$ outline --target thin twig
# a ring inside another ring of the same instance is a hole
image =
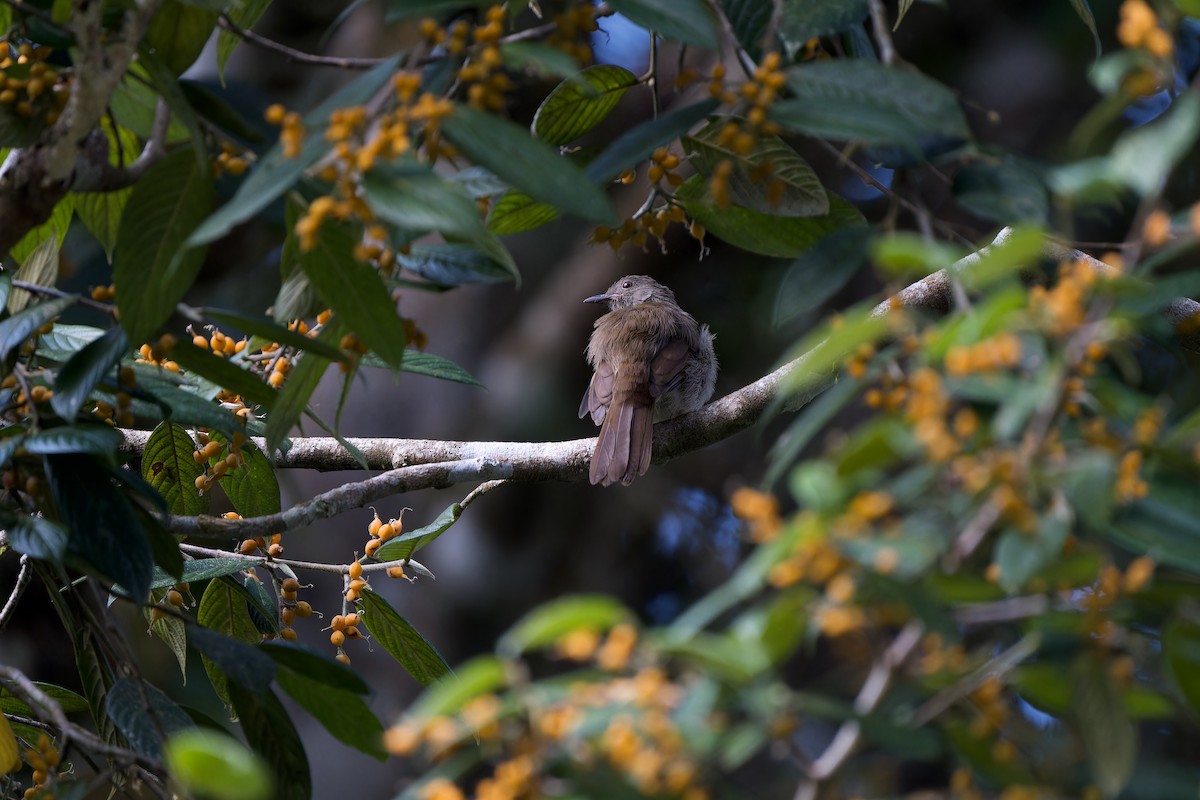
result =
[[[801,783],[795,795],[795,800],[811,800],[816,797],[820,783],[834,774],[852,754],[861,737],[861,724],[859,719],[873,712],[886,694],[896,672],[915,650],[924,632],[924,624],[914,619],[905,625],[871,669],[854,701],[853,708],[856,718],[844,722],[820,756],[808,767],[806,780]]]
[[[891,38],[890,27],[882,0],[869,0],[869,6],[874,36],[879,52],[880,61],[885,64],[890,65],[894,64],[896,60],[896,51]]]
[[[923,726],[934,719],[961,699],[972,693],[989,678],[1006,674],[1036,652],[1040,644],[1041,638],[1039,634],[1033,633],[1023,638],[998,656],[980,667],[961,680],[939,692],[919,707],[914,713],[912,723],[916,727]]]
[[[508,482],[504,480],[494,480],[482,483],[469,493],[459,505],[463,511],[480,496]]]
[[[59,732],[59,750],[66,750],[72,741],[77,742],[83,748],[114,759],[124,764],[140,764],[161,770],[161,765],[132,751],[109,744],[91,732],[69,721],[61,706],[52,698],[40,689],[26,676],[14,667],[0,664],[0,684],[4,685],[18,698],[31,707],[39,710]]]
[[[247,567],[260,566],[283,565],[293,569],[304,570],[334,574],[349,574],[351,564],[331,564],[279,558],[273,558],[268,561],[264,557],[182,543],[179,550],[195,557],[204,558],[231,558],[246,561]],[[364,573],[381,572],[396,566],[405,566],[411,559],[398,559],[393,561],[365,564],[361,565]]]
[[[946,556],[947,567],[953,569],[967,559],[979,546],[1000,517],[1002,512],[1001,506],[989,498],[979,509],[967,523],[958,537],[953,548]]]
[[[325,56],[308,53],[289,47],[238,25],[231,20],[228,15],[223,13],[219,19],[219,26],[241,38],[246,42],[276,53],[292,62],[306,65],[358,70],[370,69],[386,60],[379,58],[365,58]]]
[[[899,204],[917,218],[921,215],[921,208],[911,201],[895,192],[892,188],[882,183],[842,151],[826,140],[819,138],[815,140],[826,150],[838,159],[838,163],[848,168],[866,184],[876,189]],[[938,230],[962,244],[971,245],[970,241],[951,226],[939,220],[934,220],[933,224]]]
[[[31,566],[28,554],[22,554],[20,558],[20,565],[18,575],[13,589],[4,606],[0,611],[0,631],[6,627],[14,612],[20,599],[31,580]]]
[[[18,288],[36,294],[59,298],[65,298],[76,297],[78,302],[111,315],[115,313],[115,305],[95,300],[87,296],[61,290],[54,287],[45,286],[20,280],[13,280],[11,284],[13,288]]]

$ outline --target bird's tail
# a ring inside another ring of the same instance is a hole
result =
[[[651,461],[653,421],[653,401],[646,390],[617,394],[608,407],[597,441],[590,468],[590,480],[592,484],[601,484],[606,486],[618,481],[626,485],[647,471]]]

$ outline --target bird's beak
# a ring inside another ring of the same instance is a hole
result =
[[[596,303],[607,302],[611,299],[609,295],[605,294],[600,294],[585,298],[583,302],[588,303]]]

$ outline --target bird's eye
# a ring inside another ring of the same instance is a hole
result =
[[[632,287],[632,282],[630,281],[626,281],[622,283],[622,288],[623,288],[627,289]]]

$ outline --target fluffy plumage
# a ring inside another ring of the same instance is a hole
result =
[[[579,417],[589,416],[601,429],[590,466],[591,483],[607,485],[618,481],[626,485],[647,470],[651,461],[653,423],[701,408],[713,392],[717,369],[712,333],[679,307],[671,291],[647,276],[626,276],[612,285],[605,294],[587,298],[585,302],[606,302],[611,310],[597,321],[587,348],[587,359],[595,372],[579,408]]]

